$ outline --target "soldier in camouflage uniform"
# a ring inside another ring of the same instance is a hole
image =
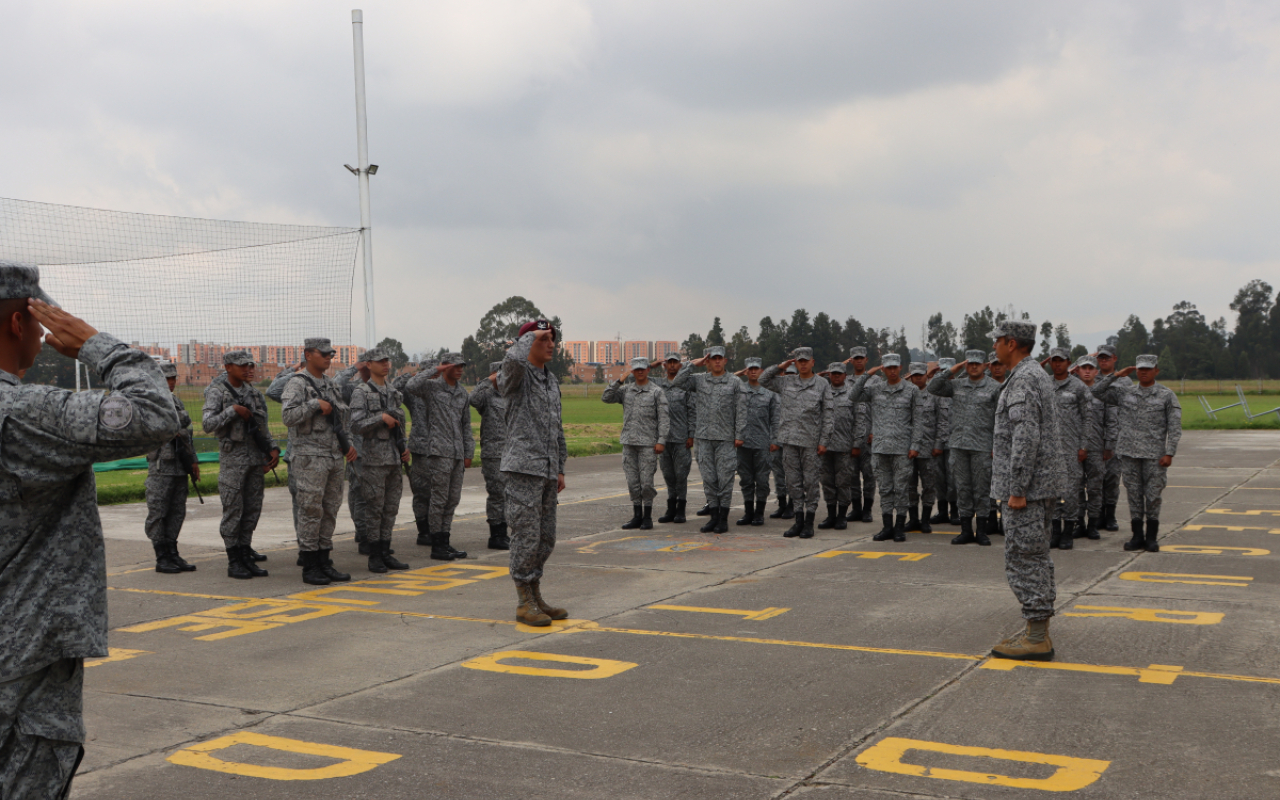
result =
[[[515,617],[520,623],[542,627],[568,617],[568,610],[547,605],[539,592],[545,564],[555,547],[558,493],[565,488],[564,472],[567,452],[563,428],[559,382],[547,366],[555,356],[556,331],[547,320],[536,320],[522,325],[516,343],[507,351],[498,380],[498,390],[507,403],[507,439],[501,463],[507,490],[506,518],[510,527],[510,573],[516,586],[519,602]]]
[[[355,532],[355,540],[358,545],[358,552],[362,555],[369,555],[365,525],[370,516],[365,506],[365,500],[362,491],[363,486],[359,476],[359,469],[363,464],[360,439],[353,437],[351,442],[357,451],[357,459],[346,464],[347,504]],[[359,362],[350,366],[333,376],[333,382],[344,403],[350,407],[353,394],[358,386],[369,380],[370,372],[363,353]]]
[[[921,394],[914,385],[901,379],[901,357],[895,353],[887,353],[882,356],[882,365],[869,370],[856,380],[851,390],[851,400],[856,403],[865,399],[871,407],[872,425],[872,449],[875,456],[877,479],[880,488],[883,529],[873,537],[874,541],[905,541],[909,485],[912,475],[912,461],[921,453],[919,444],[924,437],[923,418],[916,412]],[[878,380],[873,377],[883,370],[886,380]]]
[[[289,365],[284,367],[272,381],[264,393],[266,397],[278,403],[282,402],[284,390],[289,381],[297,372],[299,368],[306,370],[304,361],[301,365]],[[279,458],[288,467],[287,478],[287,484],[292,500],[291,504],[295,531],[297,527],[296,506],[296,488],[287,441]]]
[[[786,475],[785,462],[781,445],[775,439],[770,446],[770,463],[778,504],[777,510],[768,517],[772,519],[793,519],[795,515],[794,510],[794,502],[790,497]],[[796,367],[793,365],[786,368],[785,375],[797,375]]]
[[[306,338],[304,345],[306,369],[291,376],[282,396],[282,420],[289,429],[289,447],[292,459],[291,473],[295,473],[297,535],[304,582],[313,585],[327,585],[332,582],[350,580],[350,575],[335,570],[330,557],[337,513],[342,504],[344,469],[345,463],[356,459],[357,453],[347,440],[348,410],[332,380],[324,374],[331,364],[334,353],[329,338]]]
[[[4,452],[0,552],[0,793],[6,798],[65,798],[83,754],[83,659],[108,656],[107,590],[105,555],[92,463],[132,457],[170,442],[182,432],[170,390],[152,358],[56,307],[40,287],[38,267],[0,261],[0,451]],[[90,366],[106,390],[76,392],[45,385],[23,385],[18,377],[32,366],[42,346],[42,326],[49,331],[48,343],[61,354]]]
[[[437,376],[438,361],[430,359],[420,362],[416,375],[407,373],[399,376],[393,381],[393,387],[401,392],[410,420],[410,427],[408,443],[412,458],[409,474],[409,480],[412,497],[412,506],[417,532],[417,545],[431,546],[429,527],[430,491],[430,473],[428,467],[429,452],[428,433],[430,429],[428,405],[424,399],[406,392],[407,382],[417,375]],[[440,555],[449,555],[446,551],[440,549]]]
[[[744,387],[741,381],[725,370],[725,355],[723,346],[708,347],[708,355],[682,367],[672,384],[694,394],[697,405],[697,425],[695,431],[698,462],[711,510],[707,524],[699,528],[702,533],[727,533],[727,520],[732,500],[733,482],[737,464],[734,442],[737,438],[737,399]],[[707,365],[710,372],[695,374],[690,368]]]
[[[1103,518],[1102,527],[1108,531],[1119,531],[1115,513],[1119,498],[1122,472],[1122,459],[1116,454],[1119,432],[1119,406],[1107,405],[1105,422],[1103,448],[1104,471],[1103,486]],[[1115,347],[1111,345],[1099,346],[1096,356],[1099,368],[1099,381],[1115,373],[1117,353]],[[1128,387],[1133,387],[1133,380],[1127,376],[1116,378],[1115,384]]]
[[[1021,605],[1026,626],[1023,632],[1001,642],[991,651],[994,657],[1024,660],[1051,660],[1055,652],[1047,631],[1056,599],[1054,567],[1049,548],[1052,507],[1064,492],[1065,480],[1058,426],[1059,406],[1055,398],[1053,380],[1029,355],[1035,343],[1036,327],[1032,322],[1007,321],[991,332],[999,359],[1008,371],[1004,389],[998,400],[993,441],[992,497],[1001,503],[1005,524],[1005,559],[1007,580]]]
[[[405,393],[421,398],[427,406],[427,468],[430,484],[430,502],[427,527],[432,560],[464,560],[468,553],[454,549],[450,542],[453,517],[461,498],[464,469],[471,466],[475,450],[467,391],[459,383],[463,368],[468,364],[459,353],[446,353],[437,368],[440,377],[427,373],[420,373],[405,383]]]
[[[504,511],[505,501],[505,486],[500,466],[505,436],[505,401],[498,394],[496,389],[497,377],[502,361],[490,362],[488,378],[484,380],[471,392],[469,403],[481,416],[480,436],[481,444],[481,469],[486,487],[486,518],[489,529],[488,549],[496,550],[510,550]]]
[[[775,438],[782,448],[789,484],[789,496],[800,504],[793,525],[783,535],[787,537],[812,538],[821,482],[821,459],[827,452],[833,435],[835,418],[831,384],[813,373],[812,348],[800,347],[793,350],[789,360],[766,369],[761,378],[761,385],[779,395],[780,412]],[[798,371],[796,376],[788,376],[781,372],[794,363]]]
[[[779,399],[775,393],[761,386],[759,381],[762,371],[760,358],[750,357],[745,360],[746,368],[736,375],[747,378],[747,384],[738,399],[737,422],[740,432],[736,441],[739,479],[744,501],[744,516],[735,524],[759,526],[764,525],[763,512],[769,496],[770,455],[779,418]]]
[[[932,533],[930,518],[934,504],[937,499],[937,472],[935,463],[943,454],[937,438],[940,413],[939,398],[924,391],[928,375],[928,365],[923,362],[910,362],[906,379],[919,390],[916,414],[920,423],[921,435],[917,443],[918,456],[912,461],[912,474],[908,487],[908,510],[909,518],[905,530]],[[918,511],[918,504],[922,504]]]
[[[851,455],[851,506],[847,517],[849,521],[871,522],[876,489],[874,461],[871,445],[872,414],[870,404],[866,402],[855,403],[854,438],[856,454]],[[851,366],[855,379],[865,373],[867,366],[867,347],[855,346],[850,348],[851,356],[845,363]]]
[[[832,362],[819,376],[827,379],[831,385],[833,418],[832,437],[826,452],[820,457],[820,481],[827,508],[827,517],[816,526],[820,529],[846,530],[847,526],[845,515],[851,502],[852,467],[854,443],[855,409],[848,396],[850,385],[846,381],[846,365],[842,362]]]
[[[255,363],[247,350],[234,350],[224,354],[224,373],[215,378],[206,389],[202,417],[203,430],[219,439],[219,466],[218,483],[222,509],[220,531],[228,557],[228,577],[243,579],[268,576],[268,572],[255,564],[267,559],[252,548],[252,538],[261,514],[264,494],[264,475],[277,465],[280,451],[271,437],[265,401],[251,383]],[[251,431],[250,424],[255,424],[262,439],[261,445]]]
[[[391,550],[392,534],[403,490],[401,466],[410,456],[403,436],[404,412],[401,406],[402,395],[386,381],[391,369],[390,356],[382,347],[367,350],[362,359],[370,375],[369,380],[356,384],[350,400],[350,426],[361,466],[356,478],[361,484],[359,491],[364,501],[360,508],[361,522],[367,536],[368,568],[373,573],[385,573],[390,569],[407,569],[408,565],[393,557]]]
[[[992,441],[997,403],[1004,386],[986,375],[985,351],[971,349],[966,352],[966,360],[934,376],[926,388],[930,394],[951,399],[951,480],[957,490],[957,506],[962,531],[950,543],[960,545],[975,542],[982,546],[990,546],[989,533],[994,533],[990,511],[991,499]],[[956,379],[962,370],[968,374],[965,380]]]
[[[957,508],[957,488],[950,474],[950,442],[952,397],[937,395],[936,400],[938,409],[937,432],[937,447],[941,450],[941,454],[933,459],[935,482],[938,499],[938,513],[927,521],[933,524],[959,524],[959,516]],[[939,358],[936,363],[936,370],[930,372],[928,376],[931,380],[936,371],[947,372],[955,366],[956,360],[952,358]]]
[[[1007,376],[1007,371],[997,358],[995,351],[988,352],[989,376],[999,384],[1003,385]],[[1004,535],[1004,527],[1003,518],[1000,510],[1002,506],[997,502],[993,502],[989,518],[989,524],[988,529],[990,533]]]
[[[1123,477],[1131,518],[1132,539],[1123,546],[1128,551],[1144,549],[1148,552],[1158,552],[1159,516],[1163,490],[1167,483],[1167,471],[1175,455],[1181,436],[1181,408],[1172,390],[1155,382],[1159,372],[1157,355],[1138,355],[1135,367],[1128,367],[1098,381],[1091,390],[1094,396],[1119,409],[1119,437],[1115,452],[1122,460]],[[1138,377],[1138,385],[1120,383],[1136,370]]]
[[[1084,431],[1085,447],[1088,455],[1082,465],[1084,474],[1078,505],[1079,512],[1075,537],[1096,540],[1101,539],[1098,528],[1102,520],[1102,487],[1105,471],[1103,454],[1106,431],[1106,404],[1090,392]],[[1085,355],[1078,358],[1071,372],[1087,387],[1092,388],[1097,379],[1097,364],[1095,356]],[[1081,518],[1087,512],[1087,519]]]
[[[623,405],[624,418],[620,439],[623,449],[623,466],[633,508],[633,517],[622,525],[622,529],[652,529],[652,503],[656,493],[654,482],[658,457],[665,449],[665,443],[669,437],[669,418],[667,397],[664,390],[649,380],[649,360],[640,356],[630,361],[632,382],[616,381],[602,393],[602,402]]]
[[[192,423],[185,407],[175,392],[177,375],[176,365],[170,362],[162,362],[159,367],[167,383],[183,430],[172,440],[147,453],[148,471],[145,486],[148,512],[144,529],[153,546],[156,556],[155,571],[170,574],[196,570],[196,566],[185,561],[178,552],[177,541],[186,515],[187,487],[187,471],[183,460],[191,464],[191,476],[195,481],[199,481],[199,469],[195,454],[191,428]]]
[[[1087,457],[1085,445],[1085,432],[1090,402],[1089,388],[1068,372],[1071,365],[1069,351],[1065,348],[1052,348],[1048,363],[1053,373],[1055,396],[1059,413],[1059,444],[1063,459],[1064,493],[1060,503],[1054,507],[1050,547],[1067,550],[1072,549],[1079,508],[1079,498],[1083,482],[1083,464]]]
[[[668,401],[668,415],[669,419],[668,440],[659,458],[659,462],[668,493],[666,513],[658,519],[659,523],[685,523],[687,498],[688,478],[692,464],[693,434],[696,427],[697,415],[695,396],[692,392],[674,386],[673,382],[682,367],[678,353],[671,353],[666,356],[663,366],[665,375],[650,375],[651,382],[664,390]]]

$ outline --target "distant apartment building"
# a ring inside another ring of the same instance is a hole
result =
[[[642,358],[651,359],[653,354],[653,343],[648,341],[640,341],[632,340],[623,343],[623,361],[629,364],[630,360],[636,358]]]
[[[594,357],[590,360],[595,363],[607,364],[611,364],[622,361],[622,349],[621,342],[615,340],[610,341],[596,341],[594,349]]]
[[[604,382],[608,383],[624,378],[629,372],[627,365],[611,363],[607,364],[596,364],[575,362],[570,370],[570,380],[576,380],[587,383],[595,382],[597,369],[603,373]]]
[[[664,360],[668,354],[673,353],[680,354],[680,343],[676,341],[654,341],[652,344],[652,358],[656,360]]]
[[[561,346],[569,358],[576,364],[585,364],[593,360],[593,348],[594,342],[578,340],[580,341],[564,341]]]

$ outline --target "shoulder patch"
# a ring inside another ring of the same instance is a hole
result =
[[[128,426],[132,419],[134,410],[131,401],[125,396],[118,394],[110,394],[102,400],[99,410],[99,421],[102,426],[112,430],[120,430]]]

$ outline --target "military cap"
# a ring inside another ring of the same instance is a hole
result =
[[[665,357],[664,362],[669,362],[674,361],[678,362],[682,360],[679,353],[674,351],[669,353]]]
[[[998,361],[997,355],[994,351],[990,351],[992,352],[988,353],[987,360],[988,363],[994,363]]]
[[[255,362],[251,354],[247,350],[241,349],[225,352],[223,359],[224,365],[227,364],[245,366],[253,365]]]
[[[518,338],[531,331],[551,330],[553,342],[557,336],[557,331],[550,321],[543,319],[538,319],[524,323],[519,330],[517,337]]]
[[[705,357],[708,358],[719,356],[720,357],[725,357],[725,348],[722,346],[711,346],[706,349],[705,353]]]
[[[846,374],[847,371],[844,362],[832,362],[827,367],[826,372],[831,373],[835,373]]]
[[[35,298],[51,305],[58,305],[39,285],[39,269],[36,265],[0,260],[0,300]]]
[[[177,378],[177,368],[175,363],[166,361],[159,364],[162,376],[166,378]]]
[[[1098,348],[1098,355],[1103,356],[1108,356],[1114,358],[1118,355],[1115,347],[1108,344],[1104,344]]]
[[[631,359],[630,364],[631,370],[648,369],[650,365],[649,359],[645,357],[636,357]]]
[[[762,367],[762,359],[758,357],[749,357],[745,359],[745,368],[749,369],[752,368],[758,368]]]
[[[787,367],[785,374],[798,374],[798,371],[794,364]]]
[[[994,340],[1004,337],[1025,341],[1034,341],[1036,334],[1036,326],[1033,322],[1008,320],[997,324],[995,328],[989,332],[988,337]]]
[[[983,351],[979,349],[967,349],[965,355],[965,360],[969,363],[984,363],[984,361],[994,360],[994,358],[986,358],[987,354]]]
[[[850,356],[856,358],[867,358],[867,348],[864,346],[852,346],[850,349]]]
[[[956,359],[952,358],[938,358],[937,362],[940,369],[950,370],[956,363]]]
[[[390,355],[383,347],[374,347],[364,352],[360,357],[360,361],[365,362],[375,362],[379,361],[390,360]]]
[[[331,339],[320,337],[310,337],[305,339],[304,344],[304,350],[316,350],[326,355],[330,355],[335,352],[331,344]]]
[[[927,374],[927,364],[924,362],[910,362],[908,368],[907,376],[916,375],[923,375]]]
[[[461,354],[456,352],[448,352],[442,356],[439,363],[441,364],[453,366],[466,366],[467,363]]]
[[[1136,367],[1140,369],[1145,368],[1157,368],[1158,358],[1155,354],[1143,354],[1136,357]]]
[[[797,360],[813,360],[813,353],[811,347],[796,347],[791,354],[791,358]]]
[[[1051,348],[1050,355],[1050,359],[1057,359],[1070,360],[1070,354],[1068,348],[1059,347]]]
[[[489,374],[493,374],[497,373],[501,371],[503,362],[501,361],[494,361],[489,364]]]
[[[1087,366],[1098,367],[1097,359],[1091,355],[1082,355],[1075,363],[1075,367]]]
[[[901,367],[901,356],[897,353],[886,353],[881,356],[881,367]]]

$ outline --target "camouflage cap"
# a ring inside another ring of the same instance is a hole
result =
[[[851,346],[849,352],[851,357],[858,358],[867,358],[867,348],[864,346]]]
[[[926,375],[928,370],[926,362],[910,362],[908,367],[907,376],[920,375]]]
[[[674,361],[679,362],[681,361],[681,357],[679,353],[674,351],[667,354],[664,359],[664,362],[669,362]]]
[[[1156,368],[1158,363],[1158,357],[1153,354],[1143,354],[1136,357],[1136,366],[1138,369],[1149,368]]]
[[[1090,366],[1096,368],[1098,367],[1097,359],[1091,355],[1082,355],[1076,360],[1074,367]]]
[[[705,358],[718,357],[725,357],[725,348],[722,346],[711,346],[706,349],[705,354]]]
[[[304,350],[316,350],[326,355],[330,355],[335,352],[330,339],[321,337],[309,337],[304,340]]]
[[[785,374],[792,374],[790,375],[798,374],[798,371],[794,364],[787,367]]]
[[[887,353],[882,355],[881,360],[881,367],[901,367],[901,356],[897,353]]]
[[[226,352],[223,357],[224,366],[226,364],[244,366],[249,366],[255,364],[253,357],[247,350],[240,349]]]
[[[791,358],[797,360],[813,360],[813,353],[811,347],[796,347],[791,353]]]
[[[832,362],[826,367],[826,372],[833,373],[846,374],[847,372],[844,362]]]
[[[1067,348],[1059,347],[1051,348],[1050,355],[1050,359],[1060,359],[1070,361],[1070,353]]]
[[[998,362],[998,357],[994,350],[987,354],[987,363],[994,363]]]
[[[36,265],[0,260],[0,300],[35,298],[51,305],[59,305],[39,286],[39,269]]]
[[[489,374],[493,374],[497,373],[501,371],[503,362],[501,361],[494,361],[489,364]]]
[[[467,363],[461,354],[456,352],[447,352],[440,359],[440,364],[455,366],[466,366]]]
[[[997,324],[995,328],[988,333],[988,338],[994,340],[1004,337],[1025,341],[1034,341],[1036,336],[1036,325],[1028,321],[1015,321],[1009,320]]]
[[[956,359],[952,358],[938,358],[937,362],[940,369],[949,370],[954,367],[956,363]]]
[[[1106,356],[1114,358],[1118,355],[1115,347],[1109,344],[1105,344],[1100,346],[1097,351],[1099,356]]]
[[[649,359],[645,357],[636,357],[631,359],[630,364],[631,370],[649,369],[650,365]]]
[[[383,347],[375,347],[364,351],[359,360],[363,362],[375,362],[379,361],[390,360],[390,355]]]
[[[165,361],[159,363],[161,373],[164,378],[177,378],[177,368],[176,363]]]
[[[984,363],[984,361],[995,360],[986,358],[987,354],[983,351],[979,349],[967,349],[965,355],[965,361],[971,363]]]
[[[758,357],[749,357],[745,359],[745,368],[749,369],[752,368],[758,368],[762,367],[762,359]]]

